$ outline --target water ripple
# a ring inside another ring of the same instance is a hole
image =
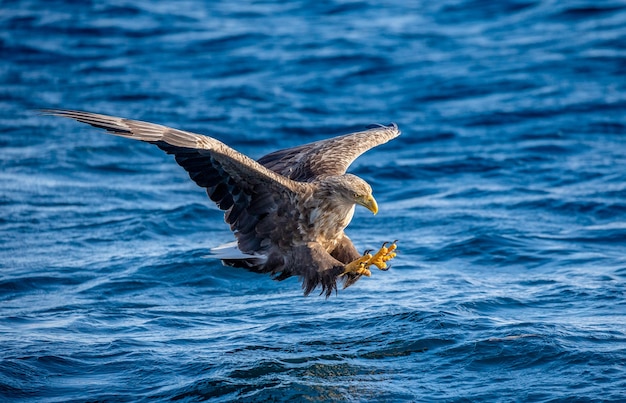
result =
[[[303,401],[551,401],[624,400],[626,352],[625,170],[626,92],[624,85],[626,8],[622,2],[508,0],[497,2],[473,0],[408,3],[404,1],[250,2],[86,2],[23,0],[0,12],[0,209],[0,398],[10,401]],[[207,257],[210,248],[233,239],[221,215],[171,158],[152,146],[103,135],[94,129],[37,115],[33,110],[54,107],[82,109],[151,121],[213,136],[256,158],[270,151],[361,129],[372,123],[398,122],[403,136],[360,157],[351,168],[371,184],[381,208],[376,218],[358,209],[347,232],[360,249],[372,248],[398,238],[399,255],[388,272],[378,272],[330,298],[303,297],[297,278],[276,282],[267,277],[225,267]]]

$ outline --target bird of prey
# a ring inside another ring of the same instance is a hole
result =
[[[378,207],[369,184],[362,179],[346,172],[350,164],[363,153],[398,136],[400,132],[396,124],[375,126],[363,131],[273,152],[255,161],[213,138],[152,123],[81,111],[52,109],[41,111],[45,114],[69,118],[103,129],[115,135],[154,144],[167,153],[175,156],[176,162],[184,168],[196,184],[206,189],[208,196],[225,214],[225,218],[236,238],[236,242],[214,249],[215,254],[225,265],[245,268],[254,272],[271,274],[277,281],[293,276],[300,276],[305,296],[318,287],[326,297],[337,291],[337,285],[341,282],[345,288],[353,284],[363,275],[371,276],[371,265],[385,271],[388,261],[396,256],[396,242],[386,243],[373,255],[370,250],[360,254],[343,230],[350,224],[356,204],[362,205],[376,215]]]

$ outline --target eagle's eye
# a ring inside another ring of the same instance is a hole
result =
[[[354,193],[353,196],[355,199],[359,197],[360,196],[356,193]]]

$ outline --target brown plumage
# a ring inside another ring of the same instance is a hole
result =
[[[401,134],[396,125],[374,127],[368,130],[316,142],[271,153],[255,161],[213,138],[156,124],[93,113],[67,110],[43,110],[45,114],[69,118],[104,129],[113,134],[154,144],[175,158],[197,184],[206,189],[208,195],[225,214],[225,219],[236,236],[236,246],[216,248],[215,253],[226,265],[241,267],[260,273],[271,273],[278,281],[295,275],[301,278],[305,295],[321,285],[321,293],[329,296],[337,287],[337,282],[342,279],[345,288],[358,280],[362,274],[355,272],[346,272],[346,265],[362,257],[344,232],[351,219],[356,204],[361,204],[376,213],[378,209],[369,185],[363,180],[345,172],[350,164],[361,154],[373,147],[387,142]]]

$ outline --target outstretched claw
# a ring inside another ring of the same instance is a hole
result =
[[[344,271],[341,275],[342,276],[346,274],[351,273],[359,275],[364,275],[368,277],[371,277],[371,272],[366,266],[368,262],[372,259],[372,255],[369,253],[365,253],[363,256],[351,262],[346,265]]]
[[[379,269],[385,271],[389,269],[386,262],[397,256],[395,251],[397,247],[397,240],[394,240],[391,245],[387,247],[388,242],[383,243],[383,244],[379,251],[367,262],[366,266],[374,265]]]
[[[344,271],[340,276],[341,276],[351,273],[357,275],[364,275],[370,278],[371,274],[369,267],[373,265],[379,269],[385,271],[389,269],[389,267],[386,262],[396,257],[397,239],[387,246],[389,242],[383,243],[380,249],[376,254],[372,255],[370,250],[366,250],[362,256],[346,265]]]

